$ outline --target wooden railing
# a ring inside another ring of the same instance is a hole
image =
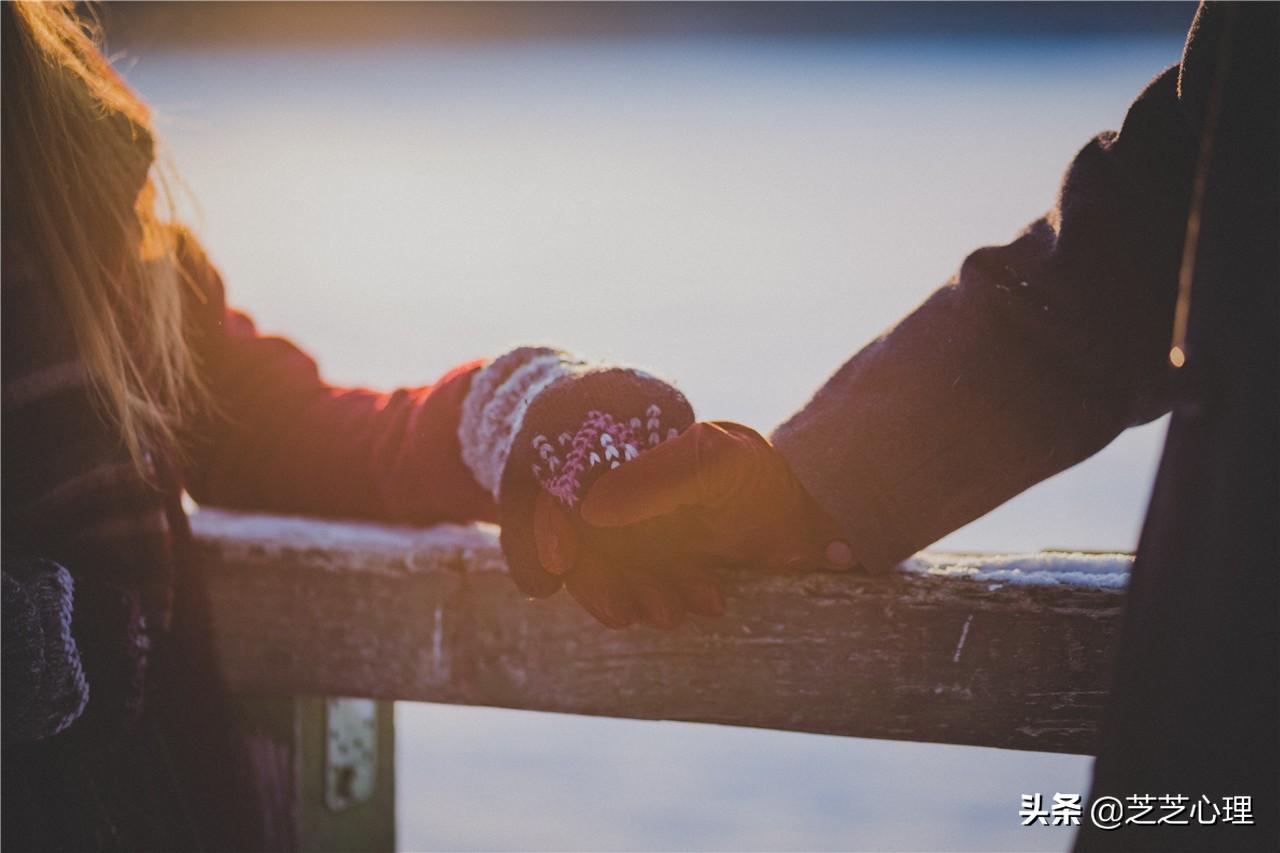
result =
[[[1011,557],[921,556],[886,576],[816,572],[783,576],[741,572],[723,574],[730,614],[719,619],[692,618],[675,631],[603,629],[564,594],[530,602],[509,581],[494,529],[484,526],[418,529],[201,510],[193,516],[203,578],[210,595],[221,666],[231,688],[246,695],[366,697],[381,700],[416,700],[646,719],[684,720],[854,736],[1075,753],[1092,753],[1130,559],[1123,555],[1039,555]],[[291,731],[316,730],[323,702],[298,699]],[[388,715],[384,708],[380,741],[382,798],[390,787]],[[323,762],[301,756],[297,764],[315,775]],[[324,748],[324,734],[318,732],[300,752]],[[374,847],[389,844],[385,829]],[[304,842],[319,830],[302,828]]]
[[[448,526],[418,529],[203,511],[193,517],[212,602],[225,678],[238,690],[321,694],[485,705],[635,718],[688,720],[858,736],[1089,754],[1106,686],[1108,656],[1117,628],[1127,558],[1111,555],[1077,558],[1076,572],[1011,558],[974,559],[940,555],[884,577],[826,573],[779,576],[727,574],[728,617],[691,620],[675,631],[603,629],[563,594],[541,601],[526,600],[509,581],[493,528]]]

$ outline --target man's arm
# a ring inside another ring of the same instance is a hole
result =
[[[1084,147],[1067,170],[1055,206],[1008,245],[977,250],[966,259],[957,275],[910,315],[842,366],[803,409],[778,428],[772,439],[804,486],[844,529],[861,564],[881,571],[1044,479],[1093,455],[1127,427],[1154,419],[1168,409],[1168,350],[1198,137],[1177,66],[1160,75],[1133,103],[1119,133],[1104,133]]]

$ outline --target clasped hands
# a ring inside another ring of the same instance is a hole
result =
[[[715,616],[725,613],[725,600],[710,568],[733,563],[768,571],[793,571],[816,568],[844,570],[854,567],[854,554],[835,524],[795,478],[782,456],[756,430],[731,422],[696,422],[678,435],[599,478],[573,510],[542,490],[534,501],[533,526],[538,561],[542,570],[561,577],[570,594],[599,621],[616,629],[639,623],[661,628],[674,628],[686,613]]]

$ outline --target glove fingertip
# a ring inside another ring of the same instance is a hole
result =
[[[853,569],[856,563],[853,551],[849,544],[842,539],[833,539],[826,546],[824,550],[824,557],[829,567],[836,570],[845,571]]]
[[[662,630],[670,631],[679,627],[683,620],[684,613],[682,609],[675,608],[649,613],[645,623],[653,627]]]
[[[601,563],[593,559],[584,559],[575,571],[565,577],[565,587],[573,598],[592,616],[607,627],[618,629],[628,627],[636,621],[638,614],[638,606],[632,591],[624,579],[610,574]]]
[[[613,629],[622,629],[631,626],[635,620],[635,608],[628,602],[615,595],[604,594],[600,595],[591,590],[569,584],[568,588],[574,599],[594,618],[606,627]]]
[[[676,628],[681,622],[683,617],[683,607],[669,595],[655,588],[643,588],[637,592],[639,608],[642,620],[647,624],[658,629],[669,630]]]
[[[688,611],[697,615],[711,617],[721,617],[727,613],[727,603],[720,583],[706,573],[699,571],[685,578],[681,588],[683,602]]]

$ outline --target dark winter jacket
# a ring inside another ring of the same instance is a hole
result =
[[[313,361],[284,339],[260,335],[246,315],[226,308],[221,280],[195,243],[184,236],[181,247],[194,345],[215,405],[190,426],[185,458],[153,447],[145,475],[135,469],[116,434],[99,415],[68,323],[42,273],[20,244],[6,242],[3,255],[4,719],[4,849],[157,849],[289,846],[260,806],[273,798],[259,789],[277,775],[236,730],[217,679],[201,597],[178,570],[189,534],[179,497],[184,488],[200,501],[232,507],[418,523],[495,518],[494,499],[476,484],[459,452],[458,417],[475,365],[463,365],[433,386],[384,393],[331,387],[320,379]],[[32,566],[52,572],[44,581],[33,580]],[[71,636],[59,634],[70,615]]]
[[[1094,793],[1118,795],[1252,796],[1255,825],[1126,827],[1114,832],[1083,831],[1080,846],[1103,849],[1280,849],[1278,778],[1278,532],[1277,393],[1280,268],[1280,99],[1277,95],[1280,5],[1207,4],[1199,9],[1180,64],[1159,75],[1133,103],[1119,132],[1099,134],[1070,164],[1053,208],[1007,245],[975,251],[952,281],[837,371],[808,405],[777,430],[774,440],[808,488],[840,520],[865,567],[881,571],[1044,479],[1094,454],[1128,427],[1173,411],[1170,431],[1131,581],[1123,635],[1095,774]]]

